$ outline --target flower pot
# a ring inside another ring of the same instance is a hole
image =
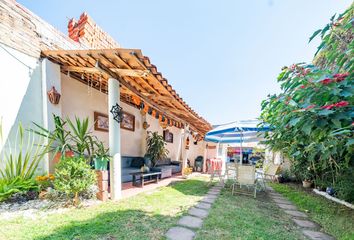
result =
[[[110,161],[106,158],[94,158],[94,164],[95,170],[99,170],[104,171],[108,169],[108,161]]]
[[[53,166],[60,162],[60,160],[62,156],[61,152],[57,152],[54,157],[52,161],[53,165]],[[72,151],[66,151],[65,153],[65,157],[74,157],[74,152]]]
[[[141,167],[141,172],[150,172],[150,170],[148,166],[144,165]]]
[[[302,183],[303,183],[303,187],[306,188],[310,188],[312,186],[312,182],[311,181],[303,180]]]

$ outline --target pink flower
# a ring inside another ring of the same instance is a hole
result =
[[[304,108],[304,110],[308,110],[313,108],[317,105],[312,104],[312,105],[307,106],[309,107]]]
[[[321,107],[321,109],[325,109],[330,110],[336,105],[333,104],[329,104],[331,105],[325,105]]]
[[[303,85],[299,87],[302,89],[305,89],[306,87],[307,86]]]

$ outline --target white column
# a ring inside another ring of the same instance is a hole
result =
[[[182,152],[184,152],[183,157],[182,168],[182,172],[183,170],[183,169],[187,167],[187,161],[188,157],[189,149],[186,149],[186,141],[189,135],[188,132],[188,128],[186,125],[184,131],[184,136],[183,138],[184,140],[182,144]],[[189,147],[190,149],[191,144],[191,140],[190,138]]]
[[[110,162],[110,169],[111,199],[113,200],[117,200],[121,198],[121,152],[120,129],[120,123],[113,119],[113,114],[110,112],[113,106],[120,103],[120,92],[119,81],[113,78],[108,78],[108,102],[109,124],[109,148],[110,154],[112,158]]]

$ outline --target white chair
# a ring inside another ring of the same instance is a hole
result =
[[[256,166],[250,165],[237,165],[236,169],[237,174],[236,175],[236,179],[235,183],[232,184],[232,195],[235,193],[239,193],[248,195],[252,195],[252,194],[248,194],[244,191],[237,191],[237,185],[238,187],[239,185],[240,189],[244,186],[248,188],[252,187],[254,191],[253,193],[254,198],[256,198],[257,186],[255,167]]]

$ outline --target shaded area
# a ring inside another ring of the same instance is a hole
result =
[[[304,239],[298,228],[296,228],[290,218],[280,211],[278,207],[269,199],[267,195],[263,193],[257,194],[257,199],[247,196],[237,194],[232,197],[230,188],[225,188],[221,193],[219,197],[214,204],[212,209],[208,217],[204,221],[203,227],[198,231],[196,239],[202,240],[207,239],[247,239],[251,240],[258,239],[277,239],[281,240],[286,239]]]

